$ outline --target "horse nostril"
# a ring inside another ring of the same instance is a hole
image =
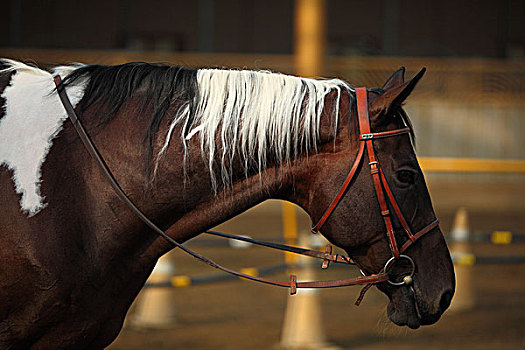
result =
[[[441,313],[443,313],[449,306],[451,302],[453,295],[453,291],[449,290],[444,293],[443,293],[439,304]]]

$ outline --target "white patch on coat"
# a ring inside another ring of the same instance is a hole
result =
[[[183,125],[181,140],[187,153],[187,140],[199,134],[202,153],[206,156],[213,188],[217,189],[217,181],[213,171],[214,162],[220,159],[222,183],[227,186],[231,183],[231,171],[229,167],[238,149],[246,171],[254,164],[260,172],[266,168],[269,153],[275,154],[279,164],[288,162],[302,153],[317,146],[321,113],[324,108],[325,96],[335,90],[337,94],[332,113],[335,128],[337,128],[341,92],[345,90],[353,90],[346,82],[337,79],[327,80],[307,79],[264,71],[201,69],[197,71],[198,94],[194,101],[195,113],[189,134],[184,135],[190,114],[188,105],[182,106],[170,125],[164,144],[157,157],[157,164],[168,147],[175,125]],[[216,138],[220,138],[220,144],[216,145]]]
[[[52,74],[46,71],[18,62],[10,60],[2,60],[2,63],[7,64],[8,68],[0,71],[0,73],[14,71],[9,85],[5,89],[2,96],[5,100],[4,109],[4,115],[0,120],[0,165],[4,164],[13,171],[13,178],[16,192],[22,195],[20,205],[23,212],[31,216],[37,213],[45,207],[44,199],[40,193],[41,173],[41,168],[52,145],[54,139],[62,129],[64,120],[68,117],[57,94],[53,92],[55,87]],[[84,92],[85,82],[67,88],[67,93],[74,107],[79,102]],[[78,66],[56,67],[56,74],[67,74]]]

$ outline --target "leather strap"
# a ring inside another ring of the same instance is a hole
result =
[[[360,134],[359,139],[360,140],[365,140],[383,138],[393,136],[395,136],[406,133],[410,133],[410,129],[408,128],[401,128],[403,129],[399,129],[390,131],[378,132],[374,133]]]
[[[360,143],[358,153],[356,158],[345,180],[340,188],[338,192],[322,216],[316,224],[312,228],[312,232],[318,233],[320,229],[324,224],[329,217],[337,206],[342,198],[355,175],[358,168],[362,160],[364,152],[364,143]]]
[[[346,286],[374,284],[386,281],[388,277],[384,272],[369,276],[360,276],[355,278],[339,280],[323,281],[296,282],[295,276],[291,275],[290,282],[282,282],[246,274],[224,267],[216,263],[212,260],[202,255],[187,248],[170,237],[143,214],[129,198],[125,193],[120,186],[87,132],[84,128],[73,107],[62,84],[61,76],[55,75],[54,80],[59,97],[76,131],[87,150],[120,199],[150,228],[170,243],[197,259],[213,267],[230,274],[243,278],[254,281],[277,286],[289,288],[291,294],[295,294],[297,288],[326,288]],[[340,262],[349,263],[354,262],[349,258],[345,259],[329,254],[325,254],[321,253],[321,255],[313,254],[305,254],[323,259],[327,259],[336,262]],[[313,252],[305,249],[301,253]],[[292,249],[287,251],[295,252]]]
[[[415,238],[412,234],[410,229],[395,199],[386,179],[382,170],[383,169],[380,169],[380,173],[382,182],[386,193],[397,217],[399,220],[404,230],[407,234],[410,240],[414,242]]]
[[[414,242],[425,234],[431,231],[439,226],[439,221],[440,220],[436,219],[435,220],[425,227],[419,231],[414,235],[414,240],[407,240],[402,246],[400,251],[403,253],[404,252],[411,246]]]
[[[296,247],[275,243],[257,240],[248,237],[235,235],[209,230],[208,230],[203,233],[212,235],[246,242],[271,248],[311,257],[320,259],[324,261],[328,261],[337,263],[341,263],[353,265],[358,265],[352,258],[338,254],[331,254],[331,248],[329,252],[324,252]]]
[[[400,253],[397,244],[387,204],[384,196],[379,173],[379,164],[375,154],[372,142],[373,138],[366,138],[362,141],[366,144],[369,161],[370,170],[374,184],[381,212],[387,231],[387,236],[389,240],[390,248],[395,258],[399,258]],[[368,106],[367,92],[366,88],[357,88],[356,91],[358,117],[361,135],[365,135],[370,134],[370,128]]]

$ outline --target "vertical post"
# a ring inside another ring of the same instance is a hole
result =
[[[296,73],[301,76],[312,77],[318,77],[323,74],[326,45],[326,0],[295,0],[295,59]]]
[[[283,232],[285,244],[293,246],[297,244],[298,229],[296,208],[294,204],[283,200],[282,205],[282,222]],[[297,263],[297,255],[289,252],[285,252],[285,263],[288,265],[292,265]]]
[[[325,52],[326,47],[325,42],[326,0],[295,0],[295,59],[296,73],[301,76],[310,77],[318,77],[323,75]],[[317,290],[298,290],[296,295],[288,297],[287,305],[281,338],[280,347],[284,349],[325,349],[334,347],[327,343],[322,322],[323,317]],[[286,239],[287,232],[297,232],[295,209],[288,203],[283,203],[283,214],[294,209],[293,216],[283,216],[283,225]],[[299,264],[301,268],[297,277],[303,280],[315,280],[315,273],[311,261],[305,261],[299,258]],[[311,243],[311,234],[309,230],[299,234],[299,241],[302,246],[308,247]],[[295,229],[290,229],[293,224]]]
[[[295,71],[299,76],[308,77],[318,77],[323,76],[326,45],[325,41],[326,33],[326,0],[295,0],[295,7],[294,21],[295,29]],[[297,227],[294,231],[297,232]]]

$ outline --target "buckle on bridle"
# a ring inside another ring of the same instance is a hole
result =
[[[373,162],[369,162],[370,170],[371,170],[371,174],[374,175],[379,173],[379,165],[377,161],[371,161]]]
[[[361,140],[368,140],[373,139],[374,135],[373,133],[369,133],[365,134],[361,134],[360,137]]]
[[[388,277],[387,282],[395,286],[407,285],[408,286],[412,284],[415,271],[415,264],[414,262],[409,256],[405,255],[399,255],[399,258],[391,257],[386,263],[384,267],[383,272],[388,275],[386,276]],[[405,259],[409,261],[411,266],[411,272],[403,277],[403,278],[400,282],[392,281],[390,278],[389,271],[388,270],[393,266],[394,262],[401,260],[401,259]]]

